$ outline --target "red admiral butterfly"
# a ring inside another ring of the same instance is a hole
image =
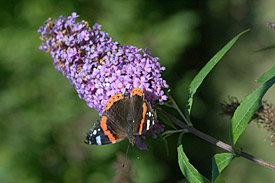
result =
[[[135,142],[135,136],[144,134],[146,132],[154,125],[157,117],[155,112],[152,108],[149,102],[145,101],[144,95],[142,89],[138,88],[134,88],[131,92],[130,96],[126,93],[119,93],[114,95],[108,100],[102,115],[101,121],[97,121],[94,126],[87,134],[85,143],[92,145],[102,145],[114,143],[121,141],[127,138],[133,146]]]

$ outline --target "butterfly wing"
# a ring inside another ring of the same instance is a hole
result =
[[[126,131],[125,131],[127,123],[126,121],[127,115],[127,108],[129,101],[129,100],[128,96],[124,96],[123,94],[119,93],[120,94],[116,94],[110,98],[105,106],[105,109],[101,121],[97,121],[94,126],[88,133],[86,139],[88,140],[85,143],[93,145],[103,145],[107,144],[114,143],[124,140],[126,137]]]
[[[129,105],[129,99],[128,95],[120,93],[111,97],[108,101],[105,107],[103,114],[105,116],[110,120],[106,122],[108,127],[113,133],[122,138],[124,138],[126,137],[127,117]],[[111,106],[106,106],[109,105]]]
[[[143,134],[153,127],[152,126],[155,124],[155,121],[157,118],[155,111],[152,109],[151,104],[144,99],[144,95],[142,90],[139,88],[134,88],[132,91],[131,98],[130,96],[130,101],[132,108],[132,114],[134,114],[133,118],[135,122],[134,135],[139,135]]]
[[[85,141],[86,144],[95,145],[103,145],[112,143],[113,137],[116,141],[116,137],[114,136],[113,135],[111,139],[102,128],[100,124],[101,124],[101,121],[97,121],[94,125],[94,127],[88,131],[86,138],[87,141]]]

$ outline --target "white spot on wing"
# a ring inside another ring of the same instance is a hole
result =
[[[152,113],[150,111],[149,113],[149,117],[151,117]]]
[[[147,126],[146,130],[149,130],[150,126],[150,121],[151,120],[147,119]]]
[[[155,123],[153,119],[152,122],[153,126]]]
[[[100,136],[97,136],[96,138],[96,142],[98,145],[102,145]]]
[[[93,132],[93,135],[96,135],[97,131],[95,129]]]

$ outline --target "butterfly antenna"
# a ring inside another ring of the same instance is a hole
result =
[[[128,156],[128,152],[130,144],[130,142],[129,142],[126,152],[126,154],[124,158],[124,161],[122,167],[124,168],[127,156]]]

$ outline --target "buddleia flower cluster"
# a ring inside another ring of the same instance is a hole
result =
[[[88,22],[83,20],[77,23],[75,19],[79,17],[76,13],[72,13],[72,15],[67,17],[61,16],[53,21],[50,17],[38,30],[38,33],[41,34],[42,46],[41,44],[40,49],[51,55],[56,70],[60,71],[70,80],[71,84],[75,85],[76,90],[80,98],[85,100],[88,106],[97,110],[101,116],[103,112],[104,106],[110,97],[115,94],[120,92],[129,93],[133,88],[138,87],[144,91],[146,99],[153,105],[157,102],[161,103],[168,98],[164,93],[163,89],[168,87],[166,81],[162,79],[161,72],[166,69],[160,65],[158,57],[152,57],[148,49],[141,49],[134,46],[125,45],[121,45],[101,29],[101,25],[95,23],[91,28]],[[155,131],[159,133],[161,127],[156,124]],[[142,144],[144,141],[142,137],[135,142]]]

